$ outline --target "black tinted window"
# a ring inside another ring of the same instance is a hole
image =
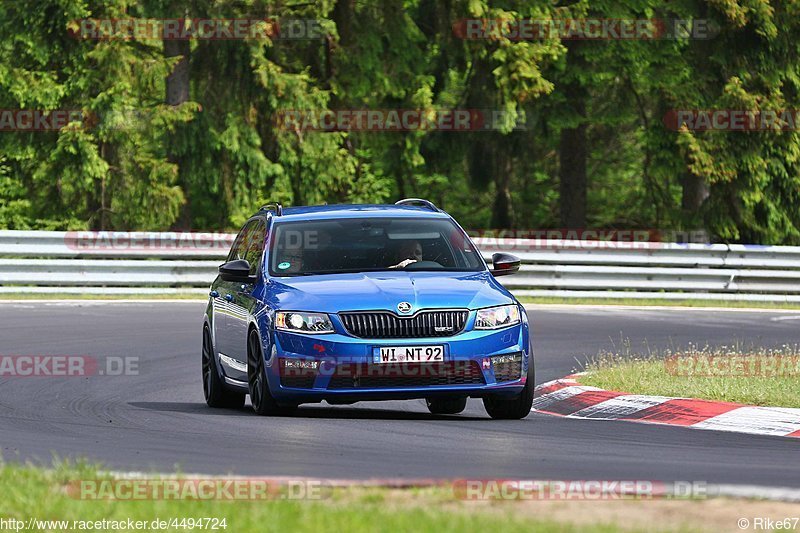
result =
[[[449,219],[419,218],[365,218],[361,219],[338,219],[302,222],[277,222],[270,257],[270,274],[277,276],[301,275],[400,269],[411,270],[479,271],[485,269],[485,264],[479,254],[463,231]]]
[[[250,274],[255,275],[258,271],[263,254],[265,234],[266,227],[264,221],[257,219],[248,222],[239,233],[233,244],[228,256],[227,261],[231,261],[239,259],[247,260],[250,265]]]
[[[250,224],[248,223],[241,229],[234,241],[227,257],[226,262],[228,262],[239,259],[244,259],[241,255],[240,251],[242,247],[242,243],[248,230]]]

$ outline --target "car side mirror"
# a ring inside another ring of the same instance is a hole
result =
[[[491,272],[495,277],[517,273],[520,268],[520,259],[513,255],[505,253],[494,253],[492,257],[493,268]]]
[[[247,283],[251,283],[255,281],[255,277],[250,277],[250,265],[248,261],[242,259],[238,259],[223,264],[219,266],[219,272],[222,280],[226,281]]]

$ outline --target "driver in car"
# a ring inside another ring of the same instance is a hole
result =
[[[422,244],[416,240],[408,240],[410,241],[405,241],[400,245],[396,259],[400,262],[388,268],[395,269],[404,268],[410,264],[418,261],[422,261],[423,257]]]

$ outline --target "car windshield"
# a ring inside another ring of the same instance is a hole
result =
[[[276,223],[269,256],[269,270],[271,276],[288,276],[400,270],[413,271],[480,271],[486,269],[486,264],[465,233],[451,220],[428,218],[360,218]]]

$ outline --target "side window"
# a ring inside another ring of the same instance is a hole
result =
[[[235,239],[233,243],[230,251],[226,260],[228,262],[244,258],[242,252],[244,247],[243,243],[246,239],[247,234],[252,223],[252,222],[245,225],[240,231]]]
[[[266,225],[262,220],[258,220],[251,222],[248,226],[249,229],[246,234],[246,245],[243,249],[243,259],[247,260],[250,265],[250,276],[256,275],[260,268],[263,255],[265,241]]]

